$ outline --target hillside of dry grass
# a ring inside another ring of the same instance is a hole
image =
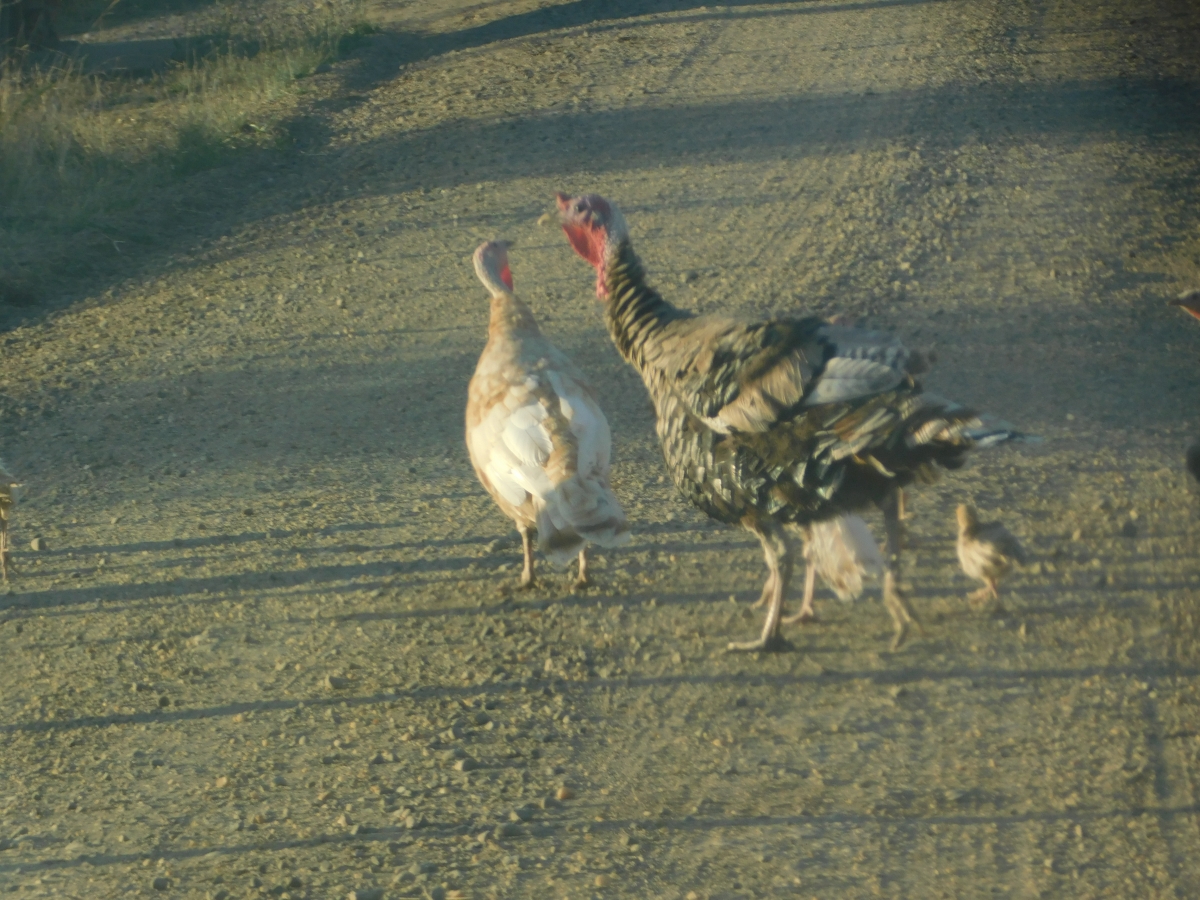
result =
[[[168,2],[188,13],[175,37],[139,38],[134,25],[156,10],[150,2],[127,10],[112,4],[76,4],[63,10],[60,52],[15,50],[0,62],[0,304],[20,308],[55,302],[55,294],[124,268],[121,255],[139,244],[153,244],[190,203],[200,202],[206,187],[188,179],[249,152],[286,148],[292,141],[285,122],[305,90],[305,78],[339,57],[367,28],[361,0],[314,2],[227,3],[192,9]],[[72,36],[69,30],[89,21],[94,31]]]

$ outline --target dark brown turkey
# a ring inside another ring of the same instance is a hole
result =
[[[767,603],[766,623],[758,640],[728,644],[731,650],[778,649],[781,612],[795,557],[790,526],[803,526],[876,505],[884,511],[887,537],[883,598],[895,622],[897,646],[915,620],[897,586],[901,534],[897,506],[898,489],[912,482],[932,480],[938,467],[959,468],[971,449],[1017,436],[1012,430],[985,428],[971,410],[924,393],[909,372],[908,351],[891,336],[828,323],[816,317],[749,322],[726,316],[694,314],[674,307],[647,284],[620,211],[597,194],[572,197],[559,193],[558,204],[563,227],[575,251],[597,269],[597,294],[604,303],[610,335],[623,357],[639,371],[656,408],[658,435],[672,479],[686,498],[714,519],[746,528],[760,539],[770,573],[761,596]]]

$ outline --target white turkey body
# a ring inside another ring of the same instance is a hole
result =
[[[586,542],[612,547],[629,541],[628,523],[609,484],[612,433],[586,379],[571,360],[542,335],[529,308],[513,294],[505,244],[493,241],[483,244],[475,253],[476,272],[492,296],[488,340],[467,390],[466,437],[470,458],[481,483],[522,535],[525,553],[522,585],[533,583],[532,538],[536,531],[539,546],[552,561],[563,566],[579,553],[581,581],[586,581]]]

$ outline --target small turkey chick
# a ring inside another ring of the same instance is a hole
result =
[[[533,536],[551,561],[564,566],[577,554],[579,561],[578,585],[587,584],[587,541],[611,548],[629,541],[628,522],[609,484],[611,437],[608,423],[581,371],[542,335],[528,306],[514,295],[506,242],[492,240],[478,247],[473,257],[476,274],[492,296],[488,339],[468,388],[466,439],[475,474],[505,515],[514,521],[523,541],[524,566],[520,581],[522,588],[534,584]]]
[[[2,460],[0,460],[0,578],[4,583],[8,583],[8,564],[10,556],[8,537],[8,532],[10,512],[19,499],[20,485],[16,480],[6,469]]]
[[[832,519],[814,523],[805,530],[804,557],[806,561],[806,580],[801,607],[798,613],[780,620],[785,624],[815,620],[813,605],[816,576],[820,576],[842,602],[850,602],[861,596],[864,585],[864,576],[882,578],[886,568],[885,562],[877,544],[863,519],[856,515],[848,514]]]
[[[997,584],[1010,570],[1014,564],[1025,565],[1027,556],[1019,541],[999,522],[980,523],[973,507],[961,504],[955,508],[958,527],[957,552],[964,573],[973,579],[984,583],[985,587],[969,595],[968,600],[977,607],[989,599],[998,599]]]

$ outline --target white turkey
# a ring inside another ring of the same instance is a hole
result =
[[[907,484],[932,480],[938,468],[959,468],[973,448],[1017,436],[1009,429],[986,429],[971,410],[925,394],[907,369],[908,351],[890,336],[830,324],[817,317],[747,321],[724,315],[699,315],[674,307],[648,285],[622,215],[610,202],[595,194],[572,197],[559,193],[558,205],[563,228],[575,251],[596,269],[596,290],[615,346],[641,376],[656,409],[658,435],[670,475],[683,495],[712,518],[746,528],[760,538],[769,571],[762,595],[767,605],[766,621],[757,640],[729,643],[729,650],[771,650],[784,645],[779,633],[783,602],[796,555],[786,524],[804,526],[877,505],[884,511],[887,539],[883,597],[897,627],[893,647],[901,643],[914,616],[898,588],[900,541],[897,492]]]
[[[529,307],[515,296],[505,241],[488,241],[474,252],[474,270],[492,297],[488,339],[469,385],[466,413],[466,440],[471,460],[479,480],[506,516],[513,520],[523,540],[524,562],[520,583],[523,588],[534,584],[533,538],[552,561],[564,566],[577,554],[579,562],[578,586],[588,583],[586,543],[610,547],[626,543],[630,538],[628,522],[609,484],[611,436],[607,421],[581,371],[542,335]]]

